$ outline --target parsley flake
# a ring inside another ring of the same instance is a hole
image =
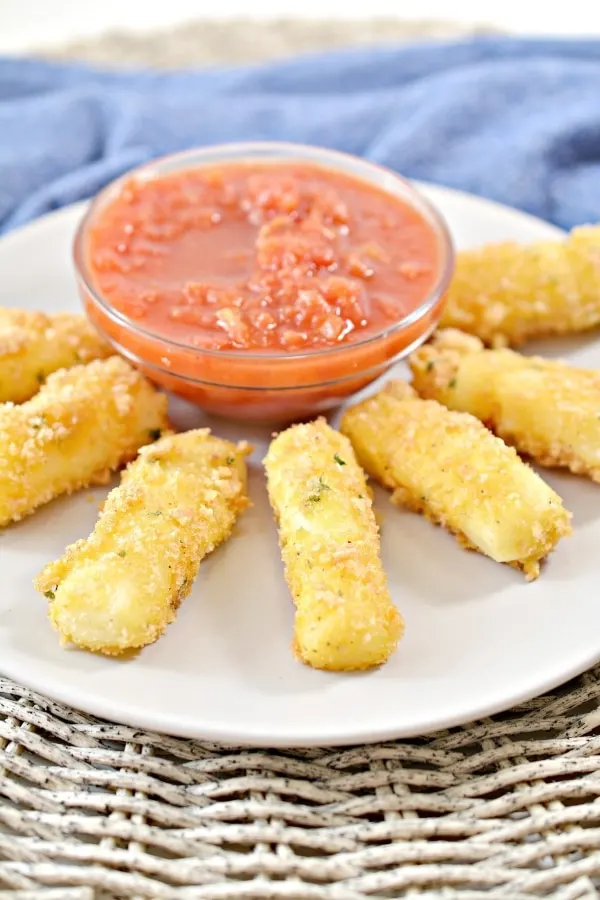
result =
[[[345,466],[346,464],[345,460],[343,459],[336,453],[335,455],[334,453],[334,459],[337,464],[341,466]]]
[[[307,501],[310,503],[319,502],[324,492],[331,490],[329,486],[323,480],[322,476],[319,477],[315,485],[314,479],[311,485],[312,493],[308,496]]]
[[[54,600],[55,598],[55,592],[52,590],[48,590],[44,592],[44,596],[50,600]]]

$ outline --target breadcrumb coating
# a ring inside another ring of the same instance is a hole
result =
[[[64,312],[48,315],[38,312],[0,307],[0,402],[22,403],[34,396],[49,375],[58,370],[110,356],[113,352],[83,316]]]
[[[449,328],[437,333],[431,342],[414,353],[410,360],[414,386],[420,396],[437,400],[449,408],[471,413],[486,423],[496,434],[541,465],[566,468],[576,474],[583,474],[600,483],[600,372],[573,367],[563,362],[535,357],[527,357],[510,350],[486,350],[478,339]]]
[[[167,426],[167,397],[156,390],[145,378],[118,357],[62,370],[50,376],[39,392],[30,400],[21,405],[7,403],[0,405],[0,527],[31,514],[38,507],[61,495],[95,483],[106,483],[113,471],[132,459],[141,446],[156,439]]]
[[[140,451],[123,475],[121,484],[109,494],[92,535],[68,548],[62,558],[48,565],[35,582],[37,589],[49,599],[49,618],[64,643],[108,655],[117,655],[155,642],[174,619],[181,601],[189,594],[202,559],[230,536],[238,515],[247,505],[245,456],[251,451],[247,444],[236,445],[213,436],[207,428],[164,438]]]
[[[320,419],[311,423],[292,426],[273,440],[265,460],[269,497],[278,525],[286,579],[296,606],[294,648],[296,655],[305,663],[315,668],[338,671],[367,669],[384,663],[395,649],[404,629],[402,618],[390,598],[380,556],[379,534],[365,477],[346,438]]]
[[[487,345],[496,347],[521,345],[528,340],[549,335],[581,332],[600,326],[600,226],[587,226],[573,230],[565,240],[521,245],[513,243],[490,244],[481,248],[457,253],[455,271],[440,322],[440,328],[456,328],[477,336]]]
[[[454,534],[463,546],[477,550],[498,562],[508,563],[523,570],[528,581],[538,577],[541,562],[556,545],[560,538],[570,533],[570,517],[557,494],[499,438],[495,437],[472,415],[452,411],[432,400],[421,400],[406,382],[392,381],[383,391],[346,411],[340,428],[351,440],[360,463],[371,476],[393,492],[392,500],[422,514]]]

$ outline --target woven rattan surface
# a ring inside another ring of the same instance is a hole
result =
[[[565,900],[599,897],[593,882],[600,873],[600,711],[600,668],[576,682],[505,715],[422,739],[354,748],[283,751],[248,750],[170,738],[104,722],[43,698],[4,679],[0,686],[0,899],[77,900],[121,898],[303,900],[409,897],[472,900],[497,897],[519,900],[543,897]]]
[[[452,900],[479,900],[483,898],[583,900],[600,897],[594,883],[600,880],[600,668],[575,682],[505,715],[423,739],[358,748],[265,752],[172,739],[97,720],[34,694],[0,676],[0,900],[116,900],[122,898],[173,900],[277,900],[348,900],[407,897]],[[119,35],[57,51],[59,55],[112,63],[129,62],[168,66],[271,56],[358,40],[454,34],[465,30],[435,23],[424,26],[350,23],[228,23],[227,27],[199,22],[173,32],[143,39]]]

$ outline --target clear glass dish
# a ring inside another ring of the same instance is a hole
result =
[[[384,373],[393,364],[410,353],[428,337],[439,321],[444,298],[453,270],[454,256],[450,234],[441,215],[412,184],[391,171],[358,158],[322,148],[282,143],[239,143],[197,149],[163,158],[133,170],[109,185],[92,201],[77,231],[74,244],[74,258],[79,292],[89,318],[116,350],[158,384],[211,413],[232,418],[284,422],[325,413]],[[146,179],[205,166],[225,165],[233,163],[311,163],[326,169],[340,171],[382,189],[412,206],[429,225],[438,243],[439,266],[433,287],[416,309],[383,330],[354,341],[320,349],[289,351],[208,350],[174,341],[140,326],[140,322],[126,316],[97,291],[85,256],[90,232],[100,211],[120,192],[124,182],[133,178]]]

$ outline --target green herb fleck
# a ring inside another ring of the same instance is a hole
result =
[[[345,466],[346,464],[345,460],[343,459],[336,453],[335,455],[334,453],[334,459],[337,464],[341,466]]]
[[[55,592],[52,590],[48,590],[44,592],[44,596],[50,600],[54,600],[55,598]]]
[[[162,511],[158,510],[155,510],[148,513],[149,516],[157,517],[162,515]]]
[[[320,501],[323,493],[330,490],[330,488],[323,480],[322,476],[319,476],[318,480],[316,484],[312,489],[312,493],[308,496],[307,501],[311,503],[318,502]]]
[[[123,558],[126,556],[126,552],[125,550],[121,550],[117,552],[119,557]]]
[[[156,441],[161,437],[162,431],[161,429],[151,429],[149,432],[149,436],[151,441]]]
[[[426,370],[427,372],[431,372],[434,368],[435,363],[433,363],[435,362],[431,360],[427,362]]]
[[[451,389],[455,388],[457,383],[457,382],[456,378],[452,378],[448,385],[448,387]]]
[[[231,456],[228,456],[226,459],[226,464],[228,465],[232,465],[235,461],[235,457]]]

